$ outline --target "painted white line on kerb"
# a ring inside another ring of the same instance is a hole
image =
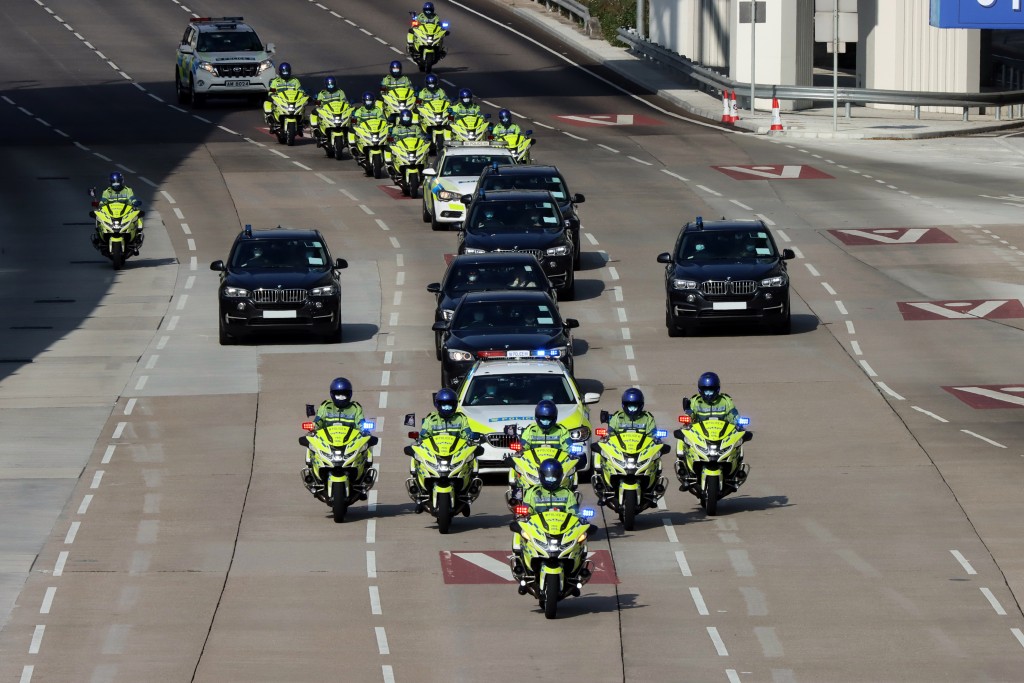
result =
[[[372,519],[367,521],[366,540],[365,538],[367,544],[371,544],[375,543],[375,534],[376,520]]]
[[[196,243],[194,239],[195,238],[190,238],[188,239],[187,240],[187,246],[189,251],[195,251],[196,249]]]
[[[166,191],[161,191],[161,194],[165,199],[168,203],[173,204],[171,205],[176,204],[176,202],[172,196]]]
[[[622,323],[627,322],[627,316],[625,308],[621,307],[617,307],[617,311],[618,321]]]
[[[388,386],[390,381],[390,377],[391,371],[389,370],[383,370],[381,377],[381,386]]]
[[[297,161],[293,161],[293,164],[300,168],[304,170],[311,171],[312,171],[312,168],[302,163]]]
[[[368,578],[376,578],[377,576],[375,555],[375,551],[369,549],[366,553],[367,574]]]
[[[315,173],[316,176],[325,182],[332,185],[336,184],[334,180],[321,173],[317,172],[319,173]]]
[[[173,212],[178,220],[184,220],[185,217],[183,212],[182,212],[180,208],[176,207],[174,209],[173,207]]]
[[[45,630],[45,625],[36,625],[33,634],[28,652],[30,654],[38,654],[40,650],[42,640]]]
[[[1024,647],[1024,632],[1019,628],[1012,628],[1011,631],[1022,647]]]
[[[822,282],[821,284],[828,294],[834,296],[836,295],[836,291],[826,282]]]
[[[732,199],[730,202],[747,211],[753,211],[752,207],[746,205],[738,200]]]
[[[77,533],[82,523],[78,521],[73,521],[70,525],[69,529],[64,540],[64,544],[68,545],[73,543],[77,535]]]
[[[179,299],[176,305],[177,310],[183,310],[187,303],[189,294],[182,294]]]
[[[77,515],[84,515],[87,511],[90,504],[93,498],[93,494],[86,494],[83,499],[77,511]]]
[[[393,237],[389,237],[389,239],[392,245],[395,249],[397,249],[401,248],[398,239],[392,236]]]
[[[401,301],[403,292],[400,290],[394,293],[393,300],[393,306],[398,307],[401,303]]]
[[[103,457],[101,460],[101,464],[108,464],[111,460],[111,459],[116,447],[115,445],[108,445],[106,449]]]
[[[673,524],[671,520],[666,518],[663,522],[665,529],[669,542],[674,543],[678,543],[678,537],[674,529]]]
[[[981,587],[980,590],[989,602],[992,607],[997,614],[1004,617],[1007,613],[990,589],[986,587]]]
[[[903,396],[899,394],[892,389],[885,383],[881,381],[876,380],[876,384],[881,390],[894,399],[900,401],[907,400]]]
[[[390,654],[386,633],[384,627],[375,627],[375,632],[378,646],[379,654],[384,655]]]
[[[805,266],[807,269],[813,276],[818,277],[820,276],[820,274],[816,269],[814,266],[809,263],[805,263]]]
[[[635,365],[627,365],[628,374],[631,382],[638,382],[638,374]]]
[[[999,448],[1007,449],[1007,446],[981,435],[969,430],[961,429],[960,431],[964,433],[979,439]]]
[[[960,551],[953,549],[950,551],[964,569],[968,575],[976,575],[977,572]]]
[[[191,235],[192,233],[190,227],[187,223],[183,222],[180,226],[182,231],[186,235]]]
[[[860,360],[859,363],[862,367],[866,374],[870,377],[876,377],[877,373],[873,369],[867,362],[866,360]]]
[[[845,306],[841,300],[836,300],[835,303],[836,306],[841,315],[847,315],[848,312]]]
[[[371,608],[371,614],[376,615],[382,615],[381,603],[380,602],[379,590],[377,586],[369,586],[369,592]]]
[[[380,219],[375,219],[375,221],[381,229],[385,231],[389,231],[390,229],[384,221]]]
[[[723,196],[718,192],[713,190],[703,185],[698,184],[696,187],[701,190],[714,196]]]
[[[99,486],[101,481],[104,474],[104,470],[98,470],[94,475],[92,481],[90,485],[90,489],[97,489]]]
[[[376,510],[377,500],[377,496],[378,492],[374,490],[370,490],[368,497],[367,506],[368,512],[372,513]],[[374,467],[379,472],[379,463],[376,463]],[[379,450],[378,455],[379,457]]]
[[[378,408],[383,409],[387,408],[387,404],[388,392],[386,391],[382,391],[379,396]]]
[[[705,616],[709,615],[709,613],[705,602],[698,587],[690,587],[689,589],[691,596],[699,615]]]
[[[727,669],[726,673],[729,683],[742,683],[742,680],[739,675],[735,669]]]
[[[677,561],[683,576],[690,577],[693,575],[687,561],[683,550],[678,550],[675,554]]]
[[[57,587],[48,587],[45,593],[40,609],[40,614],[49,614],[55,594],[57,590]]]
[[[625,345],[624,348],[625,358],[628,360],[635,360],[635,354],[634,349],[632,345]]]
[[[56,577],[62,576],[69,554],[69,551],[61,551],[58,555],[52,575]]]
[[[715,647],[716,651],[719,656],[728,656],[728,652],[724,643],[716,627],[707,627],[707,631]]]
[[[389,326],[393,328],[398,325],[399,316],[399,312],[392,312],[389,317]],[[388,339],[393,338],[392,336]]]
[[[118,422],[112,434],[112,439],[120,439],[127,425],[127,422]]]
[[[947,424],[948,420],[932,412],[918,406],[910,406],[915,410],[932,418],[938,421]]]
[[[141,391],[144,387],[148,380],[148,375],[141,375],[137,381],[135,388],[136,391]]]
[[[631,339],[631,333],[629,328],[623,327],[620,331],[624,341],[627,341]]]

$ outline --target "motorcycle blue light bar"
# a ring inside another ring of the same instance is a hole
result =
[[[747,417],[740,417],[738,418],[737,419],[737,425],[744,426],[749,425],[751,420]]]
[[[569,453],[576,455],[581,454],[585,451],[581,444],[574,444],[570,446]]]
[[[360,429],[364,431],[373,431],[375,428],[375,422],[370,420],[365,420],[360,423]]]
[[[667,437],[668,432],[664,429],[656,429],[654,432],[654,437],[657,438],[663,438]]]
[[[444,29],[448,29],[450,25],[450,23],[446,20],[441,22],[441,28]]]
[[[583,508],[580,510],[579,517],[582,519],[589,519],[594,517],[595,513],[594,509],[588,508]]]

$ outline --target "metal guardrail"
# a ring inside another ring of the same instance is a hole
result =
[[[588,6],[574,0],[533,0],[543,3],[550,12],[552,7],[556,7],[580,21],[589,35],[591,28],[592,18]]]
[[[1024,90],[981,93],[929,92],[854,88],[844,87],[834,91],[831,87],[755,84],[754,97],[767,99],[776,98],[787,100],[808,100],[816,102],[832,102],[835,91],[840,102],[845,105],[846,117],[851,118],[851,104],[894,104],[914,107],[914,118],[919,120],[922,106],[961,107],[963,120],[968,120],[969,109],[995,108],[995,120],[1002,120],[1003,107],[1008,107],[1009,119],[1024,118]],[[635,29],[622,27],[618,31],[618,38],[636,52],[675,70],[706,92],[732,90],[738,93],[750,93],[750,84],[735,81],[711,69],[704,67],[657,44],[640,37]],[[749,96],[745,104],[749,107]]]

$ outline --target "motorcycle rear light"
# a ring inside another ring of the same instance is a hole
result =
[[[688,415],[681,415],[678,417],[678,421],[683,424],[690,424],[691,422],[691,417]]]
[[[513,451],[517,452],[522,450],[522,446],[521,442],[517,441],[513,441],[509,443],[508,448]]]
[[[419,437],[419,432],[413,431],[409,431],[407,434],[408,438],[413,439],[418,439]]]
[[[521,504],[514,507],[514,514],[518,517],[523,517],[529,515],[529,506]]]
[[[314,423],[310,421],[311,422],[303,422],[302,425],[302,429],[308,432],[308,431],[312,431],[314,427]]]
[[[603,427],[595,428],[595,435],[600,438],[608,437],[608,429]]]

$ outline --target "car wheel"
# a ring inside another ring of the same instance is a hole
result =
[[[425,223],[432,223],[432,217],[431,213],[427,209],[426,201],[424,200],[422,204],[422,221]]]
[[[581,252],[580,248],[577,246],[573,261],[573,270],[580,270],[582,265]]]
[[[206,102],[206,95],[198,93],[195,89],[194,80],[190,77],[189,89],[192,106],[198,108],[204,106]]]
[[[563,289],[558,290],[558,299],[561,301],[574,301],[576,294],[576,286],[574,276],[569,285]]]
[[[781,335],[787,335],[791,333],[791,312],[787,304],[784,318],[773,324],[771,329],[774,334]]]
[[[190,93],[182,85],[180,81],[180,75],[177,68],[175,68],[175,87],[177,100],[179,104],[187,104],[190,98]]]
[[[219,323],[219,342],[221,346],[235,345],[238,341],[236,337],[228,333],[224,320],[222,318]]]
[[[436,359],[439,361],[443,360],[442,345],[442,334],[438,332],[435,332],[435,345]]]
[[[446,369],[442,365],[441,374],[441,381],[442,387],[447,387],[451,388],[451,378],[449,374]]]
[[[323,335],[323,342],[329,344],[337,344],[342,342],[342,324],[339,316],[339,319],[337,325]]]
[[[443,231],[447,229],[446,225],[439,223],[432,214],[430,219],[431,227],[432,231]]]
[[[682,328],[679,327],[669,311],[667,309],[666,312],[665,323],[669,337],[676,338],[684,336],[684,332]]]

